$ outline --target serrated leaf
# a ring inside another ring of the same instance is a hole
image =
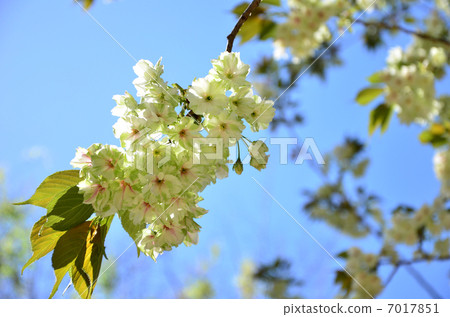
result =
[[[47,216],[48,220],[45,226],[61,231],[66,231],[86,221],[94,212],[92,205],[87,204],[83,204],[84,198],[83,194],[79,192],[79,188],[77,186],[73,186],[64,194],[56,202],[51,210],[49,210]]]
[[[39,186],[36,191],[31,198],[26,201],[19,203],[14,204],[17,205],[23,205],[30,204],[41,207],[46,208],[50,202],[59,196],[63,195],[67,190],[76,185],[80,182],[79,171],[77,170],[66,170],[51,175],[44,180]]]
[[[361,105],[366,105],[368,104],[375,99],[381,94],[384,92],[384,88],[367,87],[369,88],[362,89],[358,94],[355,101]]]
[[[89,277],[87,273],[83,271],[82,267],[78,267],[75,263],[71,268],[69,273],[71,278],[71,281],[74,286],[75,289],[79,295],[82,299],[87,299],[91,298],[92,294],[91,289],[93,290],[94,289],[90,287],[92,282]]]
[[[53,298],[53,297],[56,293],[64,277],[69,270],[70,269],[70,265],[65,265],[67,266],[54,270],[55,278],[56,278],[55,283],[49,296],[49,299]]]
[[[91,222],[85,222],[65,232],[59,239],[55,247],[52,257],[52,266],[55,272],[56,281],[50,296],[51,299],[58,289],[61,282],[65,275],[73,265],[85,242],[90,230]]]
[[[387,130],[393,111],[393,107],[385,104],[380,104],[379,106],[372,110],[370,114],[369,127],[369,134],[372,135],[379,126],[382,133],[383,133]]]
[[[33,253],[31,257],[25,264],[22,269],[22,274],[28,266],[46,255],[54,249],[58,240],[64,233],[64,231],[56,231],[51,228],[48,228],[44,226],[47,220],[47,216],[43,216],[39,221],[35,223],[32,229],[30,237],[31,246]]]
[[[91,297],[99,276],[104,250],[104,239],[109,225],[102,226],[98,225],[92,227],[86,239],[86,241],[77,258],[71,270],[71,276],[72,282],[80,297],[86,299]]]

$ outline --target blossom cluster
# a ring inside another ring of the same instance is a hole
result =
[[[433,160],[434,162],[434,167],[435,173],[438,178],[441,182],[441,190],[443,195],[450,198],[450,151],[441,151],[436,153]]]
[[[398,212],[393,215],[392,220],[392,226],[387,231],[388,238],[397,243],[402,243],[408,245],[414,245],[420,242],[422,232],[426,232],[429,238],[439,238],[443,232],[450,230],[450,212],[446,209],[442,198],[437,198],[432,206],[425,205],[416,211],[411,213]]]
[[[432,68],[442,68],[446,63],[446,53],[441,47],[431,47],[428,51],[415,45],[405,51],[399,47],[391,48],[387,61],[387,69],[384,70],[382,80],[386,85],[386,103],[396,107],[400,121],[407,124],[414,122],[428,122],[437,114],[439,107],[439,103],[435,97],[434,79],[435,75]]]
[[[380,293],[383,289],[383,284],[380,278],[376,273],[376,269],[378,265],[379,257],[373,253],[363,253],[358,247],[351,247],[347,253],[347,261],[346,265],[347,269],[353,277],[358,283],[352,283],[352,289],[355,298],[368,298],[373,297]]]
[[[330,225],[336,228],[353,237],[361,237],[365,236],[369,233],[366,227],[361,226],[361,220],[360,216],[356,211],[352,210],[341,210],[338,212],[334,210],[320,206],[316,206],[311,209],[311,217],[315,219],[320,219],[325,221]],[[335,188],[332,188],[332,186],[325,185],[318,190],[318,197],[328,199],[331,195],[335,194]],[[326,195],[324,194],[329,191]]]
[[[298,60],[309,57],[325,42],[331,39],[331,33],[326,23],[328,22],[331,17],[339,15],[349,7],[348,1],[340,0],[331,0],[327,1],[315,0],[291,0],[288,2],[290,9],[288,15],[287,21],[278,26],[276,36],[274,41],[275,51],[275,58],[286,57],[286,50],[289,49],[294,58]]]
[[[305,206],[312,218],[323,220],[330,225],[353,237],[363,237],[370,233],[369,229],[363,220],[368,214],[373,217],[379,222],[382,217],[381,212],[377,207],[375,200],[367,201],[354,201],[347,195],[343,184],[339,180],[342,180],[346,174],[351,174],[356,178],[363,176],[369,164],[369,159],[363,155],[362,149],[364,145],[357,140],[347,139],[345,143],[335,147],[331,154],[327,154],[325,160],[327,163],[321,169],[322,174],[329,179],[328,181],[317,189],[311,197],[312,198]],[[339,176],[337,181],[333,180],[335,169],[337,169]],[[361,192],[358,198],[364,198]]]
[[[113,98],[118,105],[111,112],[120,118],[113,127],[115,136],[120,140],[121,146],[94,144],[87,149],[79,148],[72,163],[73,167],[80,168],[81,181],[79,187],[84,196],[84,203],[91,204],[99,217],[106,217],[118,213],[126,230],[133,231],[132,238],[137,237],[139,249],[154,259],[164,251],[168,251],[184,242],[187,246],[197,242],[200,226],[193,220],[208,212],[197,204],[203,199],[198,195],[208,185],[228,176],[229,148],[240,141],[247,122],[253,132],[266,129],[274,116],[273,102],[254,95],[250,82],[246,80],[250,67],[241,61],[239,53],[223,52],[218,59],[212,61],[212,68],[206,77],[194,80],[191,86],[185,89],[176,84],[169,86],[161,77],[164,69],[160,59],[155,65],[145,60],[139,61],[134,68],[137,77],[133,83],[137,90],[138,102],[129,92]],[[254,166],[261,170],[267,162],[267,146],[256,141],[248,144],[252,158],[258,161]]]

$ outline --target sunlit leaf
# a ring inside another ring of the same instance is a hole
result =
[[[45,227],[44,225],[48,217],[44,216],[37,222],[34,225],[31,232],[30,238],[33,255],[22,268],[22,274],[26,267],[47,254],[52,251],[55,247],[59,238],[66,232],[62,231],[55,231],[54,229]]]
[[[371,76],[370,75],[367,79],[370,83],[375,84],[381,83],[385,80],[383,78],[384,73],[381,71],[373,73]]]
[[[258,17],[251,17],[244,23],[239,32],[239,33],[241,39],[240,44],[242,44],[250,40],[254,37],[261,32],[263,25],[264,20]]]
[[[369,88],[362,89],[358,94],[355,101],[361,105],[366,105],[368,104],[375,99],[381,94],[384,92],[384,89],[382,88],[369,87]]]
[[[441,135],[445,133],[446,131],[445,127],[441,124],[437,123],[433,123],[430,128],[430,131],[435,135]]]
[[[266,4],[277,6],[281,6],[281,0],[265,0],[261,3]]]
[[[91,298],[99,276],[101,265],[104,253],[104,243],[107,231],[111,222],[104,225],[96,225],[91,227],[86,239],[85,243],[80,252],[73,266],[72,266],[70,275],[74,286],[81,298]]]
[[[244,2],[242,3],[237,5],[231,12],[238,16],[242,15],[242,14],[246,9],[249,5],[249,2]]]
[[[445,145],[448,143],[448,139],[444,135],[440,134],[436,134],[430,129],[431,130],[426,130],[422,132],[419,136],[419,140],[424,144],[429,143],[434,147],[440,147]],[[441,131],[437,131],[435,132],[439,132]]]
[[[66,170],[51,175],[44,180],[37,189],[33,196],[25,202],[18,203],[15,205],[21,205],[30,204],[41,207],[47,208],[49,203],[57,198],[62,196],[67,190],[76,185],[80,182],[79,171],[77,170]]]

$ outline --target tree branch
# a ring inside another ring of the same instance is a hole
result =
[[[420,273],[411,266],[409,265],[408,265],[404,267],[407,269],[407,270],[416,280],[429,294],[432,298],[439,299],[443,298],[438,294],[438,293],[426,280]]]
[[[378,265],[391,265],[398,266],[409,265],[417,263],[425,262],[440,261],[446,261],[450,260],[450,256],[433,256],[428,254],[424,254],[423,257],[415,259],[409,260],[399,260],[395,262],[379,262]]]
[[[372,22],[361,20],[356,20],[355,22],[363,25],[367,27],[372,26],[388,30],[396,31],[396,30],[427,40],[445,45],[450,46],[450,41],[444,38],[440,38],[434,37],[428,34],[411,30],[405,28],[398,25],[391,25],[384,22],[379,21],[377,22]]]
[[[262,0],[253,0],[247,8],[240,17],[234,28],[231,32],[227,37],[228,43],[227,41],[227,46],[226,51],[231,53],[232,51],[234,41],[240,29],[245,22],[256,8],[258,7]]]
[[[429,293],[431,297],[436,298],[441,298],[437,291],[431,286],[419,272],[412,267],[412,264],[418,263],[426,261],[446,261],[450,260],[450,256],[433,257],[429,255],[422,258],[410,260],[400,260],[394,263],[379,263],[379,265],[392,264],[394,267],[392,271],[384,284],[385,289],[396,274],[398,270],[403,265],[405,268],[418,283]]]
[[[399,265],[395,265],[394,268],[386,280],[384,284],[384,288],[386,288],[389,283],[390,283],[397,272],[399,268]]]
[[[415,259],[409,261],[407,260],[401,260],[393,264],[400,266],[401,265],[410,265],[416,263],[422,262],[439,261],[445,261],[450,260],[450,256],[444,256],[434,257],[430,255],[425,255],[421,258]]]

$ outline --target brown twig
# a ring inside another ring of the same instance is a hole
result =
[[[256,8],[258,7],[262,0],[253,0],[247,8],[240,17],[238,21],[235,26],[231,32],[227,37],[228,43],[227,41],[227,46],[226,51],[231,53],[232,51],[234,41],[240,29],[245,22]]]
[[[362,24],[368,27],[372,26],[384,29],[396,31],[397,30],[407,34],[413,35],[420,38],[438,43],[445,45],[450,46],[450,41],[444,38],[440,38],[434,37],[428,34],[411,30],[405,28],[398,25],[391,25],[381,21],[373,22],[361,20],[356,20],[357,23]]]

